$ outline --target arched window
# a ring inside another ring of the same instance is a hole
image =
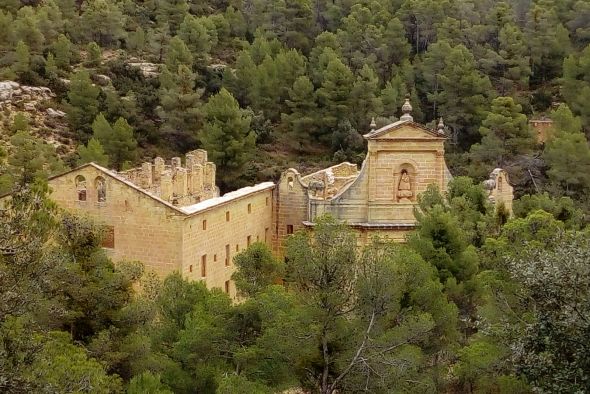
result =
[[[86,201],[87,197],[87,191],[86,180],[84,176],[80,175],[79,175],[75,177],[75,185],[77,193],[77,197],[78,201]]]
[[[97,201],[100,202],[106,202],[106,183],[104,178],[100,176],[95,179],[95,186],[97,193]]]

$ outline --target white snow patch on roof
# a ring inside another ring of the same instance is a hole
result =
[[[187,214],[193,214],[206,209],[246,196],[250,194],[274,187],[276,185],[272,182],[265,182],[252,186],[246,187],[224,194],[223,196],[211,198],[189,206],[180,207],[181,210]]]

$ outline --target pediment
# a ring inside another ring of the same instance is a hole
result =
[[[444,135],[439,134],[435,131],[429,129],[417,123],[410,121],[398,121],[364,135],[365,139],[371,139],[375,140],[379,139],[396,140],[406,140],[410,139],[429,140],[438,140],[445,139]]]

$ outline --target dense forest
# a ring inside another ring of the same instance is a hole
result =
[[[225,393],[318,392],[323,394],[366,392],[569,393],[590,391],[590,236],[588,226],[590,207],[590,5],[587,0],[144,0],[0,0],[0,80],[49,89],[55,95],[36,108],[63,112],[64,127],[38,126],[35,112],[0,106],[0,193],[13,192],[7,207],[0,211],[0,391],[11,393]],[[373,118],[379,127],[396,120],[405,97],[411,97],[414,120],[434,127],[442,116],[447,136],[446,159],[454,178],[445,194],[433,187],[419,197],[418,227],[403,246],[377,239],[359,252],[348,229],[326,216],[311,233],[297,233],[288,240],[285,260],[277,260],[263,244],[254,244],[235,257],[235,281],[243,301],[234,305],[224,292],[173,275],[163,279],[144,271],[141,262],[111,262],[100,247],[101,233],[93,224],[61,212],[50,199],[46,177],[90,160],[120,171],[157,155],[169,157],[204,147],[217,167],[221,191],[275,178],[290,165],[304,170],[345,160],[360,164],[366,153],[363,138]],[[513,219],[490,205],[481,183],[496,166],[508,170],[517,195]],[[553,121],[545,141],[539,141],[527,120],[544,117]],[[70,141],[64,148],[47,142],[49,137]]]

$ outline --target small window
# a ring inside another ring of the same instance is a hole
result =
[[[230,291],[230,281],[228,280],[229,281],[225,281],[225,291],[228,295]]]
[[[207,229],[207,220],[203,220],[202,223],[202,229],[205,230]]]
[[[105,179],[100,176],[95,179],[95,186],[97,193],[97,202],[106,202],[107,197],[106,184]]]
[[[248,248],[251,244],[251,237],[249,234],[247,237],[247,246]]]
[[[247,210],[249,214],[250,214],[252,210],[252,206],[250,202],[247,207]]]
[[[205,254],[206,255],[202,255],[201,260],[201,277],[206,277],[206,271],[207,255]]]
[[[101,246],[104,248],[114,249],[115,247],[115,242],[114,227],[112,226],[104,226],[103,229],[102,239]]]
[[[87,197],[87,192],[86,179],[82,175],[78,175],[75,179],[75,185],[77,193],[77,197],[78,201],[86,201]]]
[[[268,238],[269,228],[265,228],[264,241],[266,243],[268,242]]]
[[[236,244],[236,252],[239,252],[239,244]]]
[[[216,262],[217,262],[217,256],[218,255],[214,254],[213,261]]]
[[[256,238],[256,242],[259,242],[260,238],[261,237],[257,234]]]
[[[288,235],[293,234],[293,225],[287,225],[287,233]]]
[[[193,265],[189,265],[189,272],[192,273],[193,271]]]
[[[269,204],[269,197],[266,197],[265,201],[265,205],[268,206]]]
[[[226,255],[225,260],[225,266],[229,266],[230,258],[230,246],[228,243],[225,247],[225,251]]]
[[[229,222],[230,220],[230,212],[228,211],[227,210],[225,215],[226,217],[226,221]]]

